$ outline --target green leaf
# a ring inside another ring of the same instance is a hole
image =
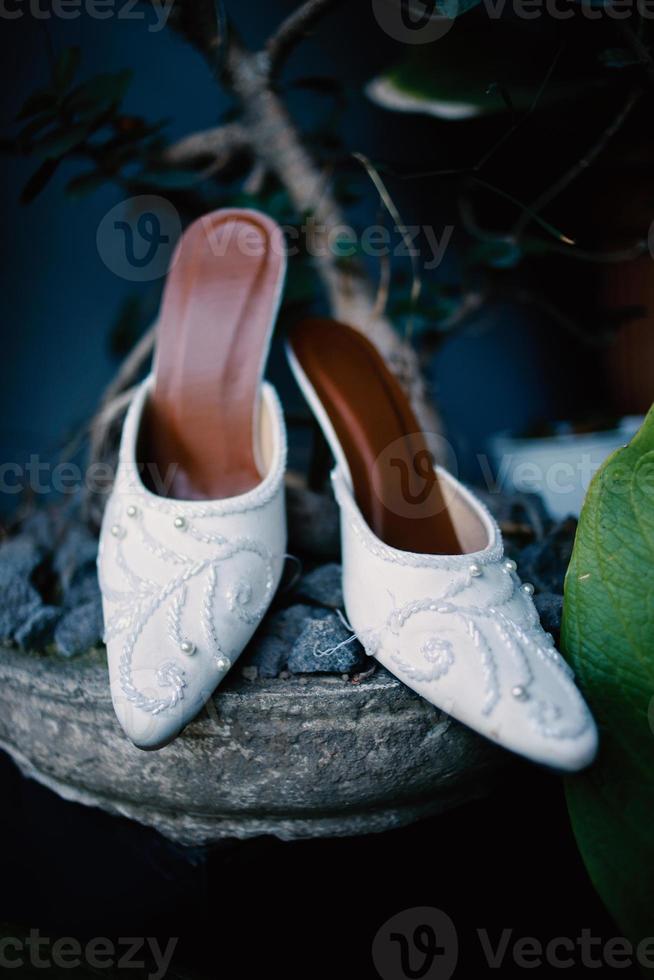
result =
[[[26,204],[34,200],[47,184],[55,172],[60,162],[58,159],[46,159],[37,169],[28,180],[24,186],[20,196],[21,203]]]
[[[654,933],[654,711],[654,406],[631,443],[611,456],[593,480],[582,511],[565,587],[562,642],[601,729],[601,749],[597,763],[586,773],[567,779],[567,798],[575,835],[593,883],[624,933],[635,943]]]
[[[440,15],[443,17],[453,19],[460,16],[479,5],[482,0],[437,0],[436,6]]]
[[[47,158],[60,158],[81,144],[89,134],[89,126],[85,124],[58,128],[36,143],[36,149],[39,154]]]
[[[637,54],[626,48],[613,48],[607,49],[599,53],[599,59],[600,63],[609,68],[618,68],[629,67],[643,63]]]
[[[81,56],[81,51],[79,47],[74,46],[65,49],[60,56],[55,65],[53,71],[53,82],[56,89],[61,92],[65,91],[70,85],[79,67]]]
[[[51,113],[46,112],[35,116],[21,129],[18,135],[17,140],[20,146],[29,145],[34,137],[53,122],[53,117]]]
[[[66,192],[68,196],[74,199],[80,199],[84,197],[98,189],[106,183],[107,179],[105,175],[94,171],[77,176],[68,182],[66,186]]]
[[[486,265],[492,268],[504,269],[517,267],[523,257],[523,251],[521,245],[513,240],[505,238],[498,238],[491,240],[486,240],[476,243],[470,251],[468,259],[471,265]]]
[[[27,119],[42,113],[48,113],[52,119],[56,115],[57,101],[56,97],[52,92],[44,90],[40,90],[29,96],[23,105],[16,117],[17,120]]]
[[[99,74],[79,86],[66,98],[65,103],[66,108],[86,116],[94,117],[103,113],[121,102],[129,86],[133,74],[129,69],[115,73]]]
[[[150,171],[143,171],[135,175],[134,182],[144,186],[161,189],[184,189],[198,185],[202,181],[202,176],[197,172],[189,170],[172,170]]]
[[[294,79],[290,84],[292,87],[336,97],[341,97],[343,92],[343,86],[340,80],[330,76],[307,76]]]
[[[403,60],[384,74],[371,80],[366,87],[368,97],[381,106],[394,111],[422,113],[446,120],[464,120],[511,110],[521,112],[527,111],[538,97],[541,104],[556,105],[572,97],[581,97],[602,83],[574,65],[567,76],[559,69],[541,94],[541,86],[552,64],[553,50],[551,45],[543,44],[541,35],[526,28],[499,22],[463,30],[456,25],[435,43],[414,46]]]

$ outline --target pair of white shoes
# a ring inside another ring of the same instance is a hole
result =
[[[366,437],[358,438],[357,408],[347,403],[347,344],[359,344],[349,361],[378,358],[372,347],[350,328],[323,323],[307,326],[288,350],[293,371],[331,446],[336,462],[331,478],[341,513],[344,600],[347,617],[367,652],[425,699],[500,745],[540,763],[564,770],[578,770],[593,761],[597,745],[596,726],[567,666],[540,625],[530,586],[520,584],[515,563],[504,558],[501,532],[484,505],[441,467],[429,471],[433,489],[440,497],[439,516],[421,511],[425,529],[447,509],[449,541],[458,540],[461,549],[440,555],[426,538],[422,550],[398,548],[393,542],[408,526],[402,507],[417,498],[411,483],[396,507],[392,500],[374,500],[375,486],[383,498],[385,484],[377,479],[378,459],[365,460]],[[198,713],[241,654],[265,614],[280,581],[287,549],[284,486],[287,435],[278,397],[257,366],[251,438],[260,478],[252,488],[220,499],[178,498],[149,490],[143,467],[143,427],[156,386],[158,365],[167,359],[159,354],[155,371],[137,390],[124,423],[116,479],[103,522],[98,560],[113,703],[123,730],[138,747],[151,750],[167,744]],[[282,238],[269,219],[251,212],[222,212],[188,230],[179,248],[195,242],[186,270],[198,267],[198,228],[205,238],[252,222],[265,230],[264,247]],[[267,322],[252,356],[264,363],[286,268],[282,259],[268,278],[259,274],[242,281],[263,293],[258,302],[268,307]],[[213,348],[219,349],[225,332],[236,337],[252,312],[251,297],[240,306],[234,332],[216,307]],[[234,273],[233,242],[219,255],[214,248],[209,266],[219,284],[225,263]],[[401,478],[403,450],[391,451],[386,473]],[[331,372],[324,340],[337,335],[344,344],[327,341],[339,373]],[[385,406],[377,406],[369,418],[383,421]],[[364,501],[362,488],[369,475],[371,491]],[[234,306],[228,302],[225,316],[235,319]],[[317,336],[315,356],[304,356]],[[190,280],[202,291],[203,275]],[[189,275],[176,277],[188,287]],[[360,365],[353,374],[361,382]],[[221,420],[229,431],[230,417]]]

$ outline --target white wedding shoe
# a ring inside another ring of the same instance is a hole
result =
[[[591,763],[597,751],[597,728],[568,667],[541,626],[532,598],[533,586],[520,583],[515,562],[504,558],[500,529],[482,503],[441,467],[434,467],[406,397],[374,347],[359,332],[331,320],[305,322],[294,330],[287,350],[292,370],[330,445],[336,461],[331,480],[341,512],[344,603],[350,623],[367,652],[421,696],[496,743],[537,762],[563,770],[576,771]]]
[[[261,378],[284,281],[285,255],[282,231],[267,217],[248,211],[219,211],[193,224],[182,238],[169,273],[157,333],[156,369],[136,391],[124,424],[115,483],[103,518],[98,561],[112,697],[119,722],[132,741],[141,748],[159,748],[171,740],[201,709],[249,641],[271,602],[283,570],[286,536],[284,485],[286,437],[282,411],[275,390]]]

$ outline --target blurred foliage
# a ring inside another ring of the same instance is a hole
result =
[[[654,510],[651,503],[654,484],[654,408],[630,444],[612,455],[594,477],[582,510],[571,562],[566,579],[562,638],[563,646],[585,691],[601,731],[600,755],[594,767],[567,780],[567,798],[575,835],[593,883],[619,925],[635,945],[654,934],[654,841],[651,830],[654,801],[654,772],[651,766],[654,731],[654,648],[652,644],[652,604],[654,597]]]
[[[432,115],[449,120],[457,120],[504,112],[527,112],[537,98],[541,108],[555,106],[571,99],[578,99],[598,93],[612,81],[611,74],[600,69],[618,66],[618,53],[599,52],[597,58],[583,49],[576,51],[573,59],[564,62],[543,87],[543,81],[547,76],[560,42],[556,35],[523,22],[473,20],[460,27],[456,25],[435,43],[409,47],[403,58],[367,87],[370,98],[391,111],[408,111]],[[629,64],[628,52],[622,51],[623,65]]]
[[[72,47],[64,50],[53,66],[50,86],[33,93],[28,97],[17,116],[19,130],[13,139],[4,141],[4,150],[41,161],[22,189],[21,200],[28,204],[42,191],[64,160],[79,160],[88,163],[90,168],[71,178],[66,188],[71,197],[79,198],[95,190],[108,181],[115,181],[126,187],[190,187],[197,183],[198,176],[190,171],[180,171],[162,166],[161,151],[164,144],[161,133],[166,121],[147,123],[143,118],[122,114],[121,105],[132,78],[131,71],[97,74],[75,85],[81,59],[80,48]]]
[[[567,251],[577,259],[585,256],[567,227],[558,227],[549,219],[549,207],[511,187],[525,143],[514,139],[535,111],[554,113],[562,119],[605,105],[610,128],[617,93],[647,82],[652,63],[646,25],[621,27],[617,20],[604,31],[591,24],[511,22],[510,17],[490,20],[469,1],[438,8],[448,16],[466,15],[434,44],[405,46],[406,58],[368,85],[368,94],[380,104],[393,109],[393,95],[409,96],[412,110],[441,118],[425,121],[425,126],[446,125],[449,136],[438,145],[440,157],[470,142],[470,126],[495,125],[498,139],[476,161],[435,174],[462,209],[456,246],[461,279],[457,286],[425,272],[419,309],[412,289],[402,278],[404,260],[393,261],[388,300],[388,311],[419,336],[449,333],[470,291],[490,295],[499,283],[504,290],[527,259]],[[122,106],[132,78],[129,70],[81,78],[80,48],[68,48],[55,60],[49,86],[28,96],[18,115],[16,135],[2,143],[3,150],[37,161],[20,197],[26,203],[35,199],[64,164],[75,168],[65,184],[68,196],[78,200],[112,181],[127,195],[154,193],[167,197],[185,223],[212,209],[229,204],[260,207],[291,228],[299,228],[307,216],[296,214],[285,189],[268,175],[252,182],[253,162],[247,152],[238,153],[218,171],[199,162],[184,168],[166,163],[166,120],[151,121],[125,113]],[[343,208],[356,207],[370,188],[341,139],[344,114],[353,94],[340,78],[310,75],[275,81],[275,85],[291,101],[298,92],[318,105],[302,136]],[[207,57],[216,75],[220,75],[228,26],[219,0],[177,0],[168,25]],[[287,307],[309,305],[319,292],[309,257],[302,251],[291,264]],[[378,271],[357,245],[339,239],[333,244],[337,262],[346,265],[358,257]],[[545,187],[558,176],[531,158],[522,170],[534,181],[540,180]],[[504,205],[499,221],[483,221],[488,201]],[[120,315],[116,336],[128,336]],[[429,178],[429,165],[422,165],[418,176]],[[236,118],[232,109],[218,123]]]

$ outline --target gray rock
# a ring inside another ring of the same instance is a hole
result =
[[[558,645],[560,635],[563,605],[563,595],[547,593],[538,593],[534,595],[534,601],[540,617],[542,626],[546,631],[551,633]]]
[[[269,678],[278,677],[287,664],[291,647],[302,631],[307,621],[321,616],[321,610],[300,604],[296,604],[280,611],[268,615],[259,628],[243,658],[243,664],[257,666],[260,677]]]
[[[5,582],[15,577],[29,578],[44,558],[45,552],[36,542],[23,535],[5,540],[0,546],[0,584]]]
[[[174,742],[157,752],[140,752],[124,735],[114,715],[107,678],[106,658],[98,650],[71,661],[0,648],[0,747],[9,753],[25,775],[36,779],[66,799],[98,807],[153,827],[170,839],[184,845],[202,845],[228,838],[247,838],[266,834],[288,839],[364,834],[400,827],[485,795],[496,780],[498,768],[512,764],[512,757],[425,702],[380,667],[374,676],[357,684],[322,675],[249,683],[233,671],[203,711]]]
[[[76,607],[65,613],[55,628],[54,639],[58,652],[65,657],[72,657],[81,654],[98,645],[101,641],[103,630],[103,620],[101,603],[96,600],[92,600]]]
[[[21,527],[21,537],[27,537],[39,548],[46,552],[54,552],[57,541],[57,521],[53,510],[42,508],[35,511],[26,518]]]
[[[54,557],[54,568],[59,576],[64,594],[82,577],[95,568],[98,548],[98,540],[84,524],[76,523],[69,526],[65,535],[56,550]]]
[[[289,540],[289,551],[294,554],[312,556],[318,559],[331,560],[340,556],[340,528],[338,508],[332,494],[319,494],[297,485],[287,485],[286,494]]]
[[[62,615],[61,609],[53,606],[39,605],[34,610],[16,630],[13,637],[16,643],[24,650],[37,651],[42,650],[52,642],[55,628]]]
[[[474,486],[473,491],[485,504],[499,525],[516,526],[523,525],[530,528],[536,538],[541,538],[546,534],[552,523],[551,518],[544,505],[542,498],[537,493],[518,492],[510,493],[496,492]]]
[[[41,598],[29,584],[18,578],[0,588],[0,641],[11,642],[22,626],[41,606]]]
[[[362,648],[356,639],[344,626],[336,615],[329,613],[306,622],[300,634],[293,644],[288,659],[288,669],[293,673],[317,673],[322,672],[349,673],[362,667],[366,659]]]
[[[342,574],[342,568],[340,564],[334,563],[329,563],[316,568],[302,577],[297,587],[297,594],[299,598],[313,602],[326,607],[334,609],[343,607]]]
[[[532,582],[539,590],[562,595],[565,576],[571,557],[577,523],[574,518],[568,518],[553,527],[543,539],[535,542],[522,550],[519,556],[519,571],[522,578]]]
[[[32,541],[26,538],[18,537],[4,542],[0,547],[0,639],[11,641],[26,621],[32,617],[42,604],[40,595],[29,579],[43,559],[43,551]]]
[[[70,585],[65,591],[63,595],[63,603],[66,608],[70,609],[82,604],[87,603],[92,601],[101,602],[101,594],[95,564],[89,568],[80,571],[76,574],[74,584]]]

